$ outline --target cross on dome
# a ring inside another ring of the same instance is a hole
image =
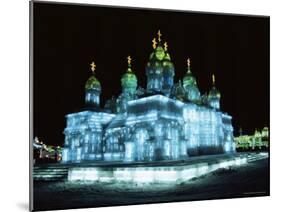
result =
[[[90,64],[92,72],[94,72],[96,68],[96,64],[94,62],[94,61]]]
[[[158,41],[161,42],[161,37],[162,35],[159,29],[157,33],[158,37]]]
[[[168,45],[166,41],[164,44],[164,48],[166,52],[168,49]]]
[[[130,55],[127,57],[128,65],[132,65],[131,64],[132,59]]]
[[[191,64],[190,58],[187,59],[187,64],[188,68],[190,68],[190,64]]]
[[[215,76],[216,75],[212,74],[212,80],[214,86],[215,84]]]
[[[157,45],[157,42],[155,37],[152,41],[153,45],[152,43],[153,49],[156,49]]]

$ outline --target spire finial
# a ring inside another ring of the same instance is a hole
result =
[[[215,84],[215,76],[216,75],[212,74],[212,80],[214,86]]]
[[[127,72],[132,72],[131,67],[131,63],[132,59],[130,55],[129,54],[127,58],[128,66]]]
[[[127,57],[128,64],[130,67],[132,59],[130,55]]]
[[[164,48],[166,52],[168,49],[168,45],[166,41],[164,44]]]
[[[191,62],[190,58],[187,58],[187,64],[188,72],[192,72],[190,70]]]
[[[156,50],[157,42],[155,37],[152,41],[153,45],[152,44],[154,50],[155,48]]]
[[[161,42],[161,37],[162,35],[160,30],[159,29],[157,33],[158,37],[158,41]]]
[[[96,68],[96,64],[94,62],[94,61],[90,64],[92,72],[94,73]]]

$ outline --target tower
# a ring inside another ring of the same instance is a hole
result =
[[[133,72],[131,68],[131,62],[132,60],[130,56],[127,57],[128,63],[128,67],[126,73],[122,76],[121,80],[122,92],[131,95],[135,95],[137,86],[137,78],[135,74]]]
[[[147,85],[147,90],[150,91],[155,92],[159,92],[162,90],[163,82],[163,69],[162,62],[165,56],[165,51],[161,44],[161,39],[162,33],[161,35],[160,29],[157,34],[158,34],[158,45],[155,37],[152,41],[153,43],[153,47],[154,51],[151,54],[149,58],[149,62],[148,62],[146,67]]]
[[[168,49],[168,45],[166,41],[164,44],[165,55],[162,63],[163,65],[163,79],[162,90],[165,95],[168,96],[170,95],[171,89],[173,87],[174,83],[174,78],[175,72],[173,63],[171,61],[170,54],[169,56]]]
[[[126,73],[122,76],[121,80],[122,92],[120,95],[117,99],[116,104],[117,102],[117,112],[126,112],[127,110],[127,102],[131,100],[135,99],[136,95],[137,83],[137,78],[135,74],[133,72],[131,66],[131,62],[132,60],[130,56],[128,56],[127,59],[128,63],[128,67]]]
[[[216,109],[220,109],[220,100],[221,96],[220,93],[215,86],[215,76],[213,73],[212,78],[212,83],[213,85],[210,91],[209,92],[208,98],[208,102],[210,106]]]
[[[86,106],[93,107],[99,107],[100,103],[101,85],[100,83],[95,76],[95,72],[96,66],[94,62],[93,62],[89,65],[91,65],[92,75],[87,81],[85,85],[85,100]]]
[[[187,60],[187,71],[183,79],[183,86],[185,90],[186,94],[186,99],[187,99],[192,102],[197,102],[197,103],[201,101],[201,95],[199,90],[197,86],[196,78],[193,75],[191,71],[191,62],[189,58]]]

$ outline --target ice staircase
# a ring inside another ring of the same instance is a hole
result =
[[[33,171],[33,177],[34,181],[62,181],[67,180],[68,176],[68,172],[69,168],[76,165],[51,164],[48,164],[44,165],[34,166]],[[248,162],[253,162],[255,161],[264,159],[269,157],[269,153],[244,153],[240,155],[242,156],[246,154],[247,163]],[[212,156],[213,159],[216,156]]]
[[[35,166],[33,170],[33,177],[34,181],[62,181],[67,180],[68,171],[68,167],[64,166],[52,165],[47,165],[45,166]]]
[[[269,157],[268,153],[257,153],[255,154],[251,153],[253,154],[248,154],[247,157],[247,162],[253,162],[255,161],[264,159]]]

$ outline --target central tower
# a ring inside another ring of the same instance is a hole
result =
[[[170,56],[167,51],[167,45],[166,41],[163,49],[161,39],[162,33],[161,35],[160,29],[157,34],[158,36],[158,42],[157,42],[155,37],[152,41],[153,45],[152,44],[154,51],[150,54],[149,61],[146,66],[147,86],[147,90],[151,92],[161,92],[165,94],[165,95],[169,95],[172,85],[173,87],[174,67],[171,61]]]
[[[91,64],[92,75],[87,81],[85,85],[85,100],[86,106],[91,107],[98,108],[100,104],[100,103],[101,85],[95,75],[96,64],[93,61]]]

